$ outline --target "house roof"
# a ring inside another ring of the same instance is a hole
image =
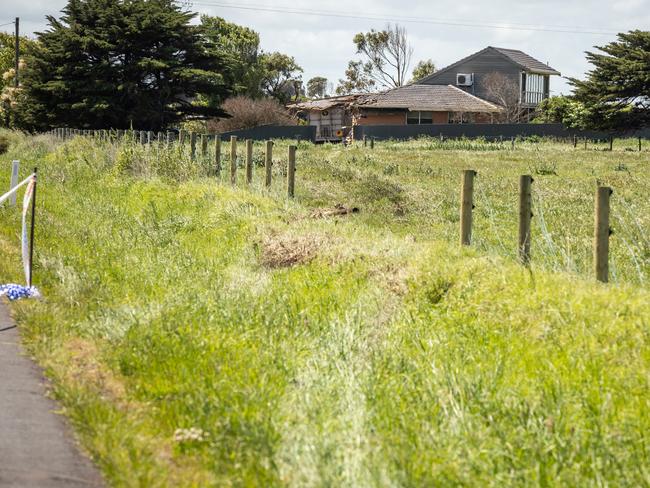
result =
[[[508,58],[516,64],[529,71],[536,73],[555,75],[561,75],[561,73],[540,61],[519,50],[491,47]]]
[[[440,111],[486,113],[499,113],[502,109],[496,105],[479,98],[451,85],[429,85],[411,84],[386,91],[382,93],[369,95],[359,98],[355,105],[367,108],[395,108],[406,109],[410,111]]]
[[[513,49],[499,48],[489,46],[481,50],[457,61],[439,70],[428,76],[416,81],[418,83],[425,83],[443,73],[453,69],[462,64],[473,59],[486,52],[493,51],[504,57],[524,70],[542,74],[555,75],[561,75],[560,72],[541,62],[530,56],[522,51]]]
[[[303,102],[294,103],[287,105],[287,108],[292,109],[314,111],[320,111],[327,110],[340,105],[347,105],[360,95],[345,95],[343,96],[339,96],[319,99]]]

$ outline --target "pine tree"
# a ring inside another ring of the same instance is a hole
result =
[[[41,45],[28,62],[23,82],[26,89],[27,102],[23,104],[24,119],[30,120],[32,128],[45,128],[58,125],[81,128],[130,128],[157,130],[170,126],[185,118],[223,116],[221,109],[193,104],[197,94],[208,93],[213,97],[225,97],[229,91],[220,73],[224,70],[224,62],[217,57],[209,55],[199,29],[189,23],[195,14],[183,11],[171,0],[69,0],[61,18],[48,17],[49,29],[37,35]]]
[[[619,40],[597,48],[601,53],[587,52],[587,59],[594,67],[587,75],[586,80],[569,79],[574,87],[574,96],[577,101],[582,103],[586,110],[586,125],[591,128],[619,132],[630,131],[650,125],[650,31],[635,30],[617,35]]]

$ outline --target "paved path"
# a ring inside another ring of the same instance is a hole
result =
[[[18,330],[9,316],[6,306],[0,301],[0,487],[41,488],[54,488],[99,487],[103,485],[99,472],[88,458],[81,454],[75,443],[64,417],[53,412],[57,409],[56,403],[45,396],[44,380],[41,371],[29,358],[22,355]]]

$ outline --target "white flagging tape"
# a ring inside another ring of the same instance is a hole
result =
[[[34,173],[0,197],[0,204],[16,193],[22,187],[27,185],[23,200],[21,241],[23,266],[24,268],[26,282],[29,282],[30,257],[28,236],[27,229],[27,215],[33,194],[36,181]],[[30,287],[13,284],[6,285],[0,285],[0,296],[6,295],[11,300],[15,300],[20,298],[35,297],[41,296],[35,287]]]
[[[22,256],[26,282],[29,283],[30,255],[26,221],[29,208],[33,193],[36,180],[32,177],[29,182],[25,191],[23,200],[22,223]]]
[[[1,196],[0,197],[0,206],[5,200],[9,199],[10,196],[18,191],[18,189],[32,181],[34,177],[34,174],[31,174],[31,175],[21,182],[14,187],[6,193]]]

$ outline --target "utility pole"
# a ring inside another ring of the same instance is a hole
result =
[[[14,82],[15,88],[19,88],[19,61],[20,51],[19,24],[20,20],[19,17],[16,17],[15,22],[15,77]]]

